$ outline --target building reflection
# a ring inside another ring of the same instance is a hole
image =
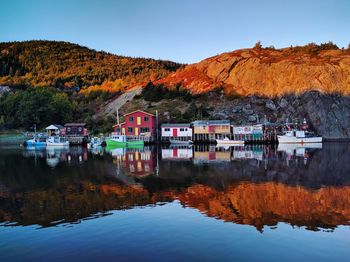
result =
[[[183,147],[159,148],[160,152],[155,148],[133,149],[119,149],[96,157],[83,148],[72,148],[67,151],[23,151],[22,157],[14,153],[0,152],[0,221],[5,225],[30,225],[51,226],[60,223],[69,223],[107,215],[110,210],[121,210],[167,202],[178,201],[182,206],[194,208],[208,217],[238,224],[254,226],[258,230],[262,232],[266,226],[275,227],[282,222],[312,230],[326,229],[331,231],[340,225],[350,225],[350,165],[348,158],[350,147],[345,144],[326,145],[322,148],[295,147],[282,148],[256,147],[250,146],[230,148],[202,147]],[[46,163],[48,159],[54,159],[51,164]],[[57,163],[67,162],[66,166]]]
[[[156,152],[153,148],[145,147],[143,148],[117,148],[110,150],[110,154],[113,156],[113,161],[116,165],[119,173],[121,168],[127,175],[133,176],[142,177],[155,174],[156,158]]]

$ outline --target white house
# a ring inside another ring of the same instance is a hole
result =
[[[175,138],[182,140],[185,140],[192,139],[192,129],[190,126],[190,124],[182,123],[173,123],[169,124],[162,124],[161,127],[161,136],[162,140],[167,140]]]

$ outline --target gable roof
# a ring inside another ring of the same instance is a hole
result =
[[[165,123],[161,124],[161,127],[190,127],[190,124],[188,123]]]
[[[139,112],[150,115],[151,116],[155,117],[156,116],[152,114],[141,110],[137,110],[133,111],[124,115],[125,116],[138,112]]]
[[[63,126],[58,124],[53,124],[45,128],[47,130],[58,130],[63,128]]]
[[[116,124],[111,127],[114,127],[120,126],[124,124],[125,124],[125,122],[121,122],[123,123]]]

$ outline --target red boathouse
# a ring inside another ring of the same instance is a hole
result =
[[[141,110],[137,110],[130,113],[124,115],[125,122],[113,126],[114,132],[131,137],[139,137],[145,141],[152,141],[155,139],[157,130],[157,123],[156,116],[150,113]]]

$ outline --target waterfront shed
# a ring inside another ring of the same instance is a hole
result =
[[[193,122],[192,123],[193,129],[193,133],[194,141],[209,141],[211,142],[216,140],[217,139],[222,139],[225,137],[231,138],[231,128],[230,121],[228,120],[198,120]]]
[[[189,123],[165,123],[161,125],[161,139],[164,141],[168,141],[169,139],[188,140],[192,139],[192,128],[191,128]]]

